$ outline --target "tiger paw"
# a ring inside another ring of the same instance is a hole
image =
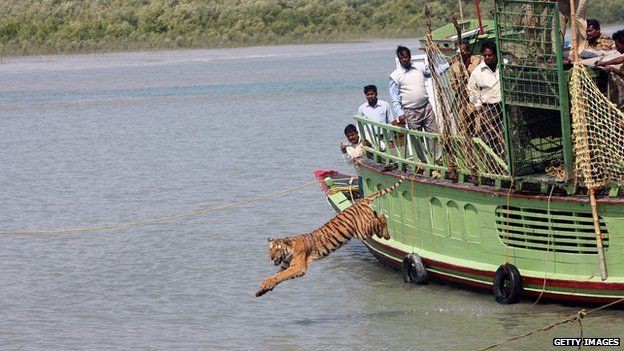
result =
[[[272,290],[273,290],[273,287],[269,287],[268,285],[262,284],[261,283],[260,288],[256,293],[255,296],[258,297],[262,296],[263,295]]]

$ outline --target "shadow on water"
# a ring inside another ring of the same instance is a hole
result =
[[[307,318],[309,319],[294,320],[293,323],[305,326],[305,325],[320,324],[325,324],[337,322],[345,322],[362,321],[378,319],[394,318],[398,315],[406,315],[420,313],[420,310],[413,308],[414,309],[380,311],[372,312],[347,314],[343,315],[331,315],[321,316],[313,319]],[[273,325],[277,327],[280,325]]]

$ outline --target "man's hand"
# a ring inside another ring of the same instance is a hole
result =
[[[482,113],[483,109],[482,105],[475,105],[474,108],[475,113]]]
[[[363,145],[367,147],[372,147],[371,143],[367,140],[365,138],[362,142]]]
[[[399,122],[400,123],[405,123],[406,119],[406,117],[404,114],[399,116],[398,115],[397,119]]]
[[[346,154],[347,150],[346,149],[347,146],[343,143],[341,141],[340,145],[340,149],[343,154]]]

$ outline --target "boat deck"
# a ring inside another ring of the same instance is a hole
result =
[[[550,188],[552,192],[533,191],[537,185],[544,184],[548,185],[551,183],[541,183],[534,181],[535,177],[531,176],[531,183],[522,183],[523,179],[521,178],[510,188],[511,183],[507,183],[507,187],[501,187],[485,182],[476,184],[471,182],[463,182],[442,178],[434,178],[430,176],[418,174],[414,175],[410,170],[402,171],[395,169],[391,171],[387,171],[388,167],[385,165],[366,158],[362,158],[357,161],[361,166],[383,174],[391,175],[397,178],[405,177],[411,181],[419,183],[434,184],[443,187],[449,187],[507,197],[518,198],[528,198],[546,201],[551,200],[589,203],[588,195],[582,194],[568,195],[562,188]],[[605,188],[601,193],[597,193],[597,203],[620,204],[624,204],[624,198],[611,196],[611,189]],[[549,175],[546,174],[537,178],[545,181]]]

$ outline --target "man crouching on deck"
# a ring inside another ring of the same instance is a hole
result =
[[[358,182],[360,197],[364,197],[362,179],[359,170],[357,166],[354,162],[354,160],[363,156],[365,152],[364,150],[364,146],[371,146],[370,142],[364,139],[360,139],[357,129],[353,124],[349,124],[344,128],[344,133],[348,140],[348,144],[341,143],[340,146],[341,151],[346,162],[354,165],[355,170],[358,176]]]

